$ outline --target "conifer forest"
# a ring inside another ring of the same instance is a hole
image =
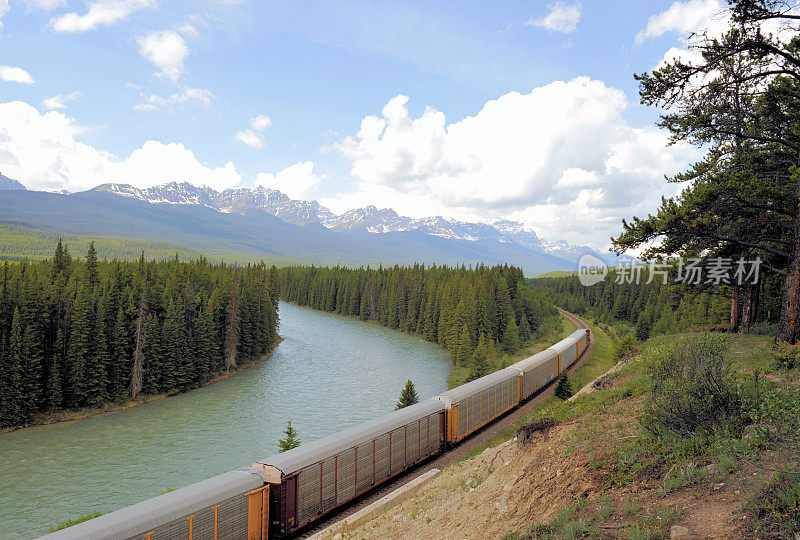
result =
[[[96,407],[146,396],[182,392],[206,384],[218,374],[235,370],[264,356],[276,345],[278,316],[277,270],[262,264],[240,267],[210,263],[203,258],[187,262],[177,260],[147,261],[143,256],[137,261],[99,261],[92,243],[85,258],[75,258],[60,241],[51,261],[5,263],[0,271],[0,428],[30,423],[39,411]]]

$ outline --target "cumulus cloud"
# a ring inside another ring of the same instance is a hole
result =
[[[109,26],[126,19],[133,12],[156,5],[154,0],[97,0],[89,5],[86,13],[82,15],[75,12],[71,12],[51,19],[50,26],[55,32],[64,33],[80,33],[96,29],[101,26]],[[42,2],[47,4],[48,0]]]
[[[81,130],[74,120],[57,111],[42,113],[24,102],[16,101],[0,104],[0,171],[12,178],[18,179],[31,189],[80,191],[108,182],[128,183],[138,187],[148,187],[170,181],[188,181],[197,185],[205,185],[218,189],[233,187],[241,182],[241,177],[231,161],[217,168],[200,162],[191,150],[180,143],[165,143],[149,140],[123,160],[78,140]]]
[[[9,82],[13,82],[25,84],[34,84],[34,80],[30,73],[19,67],[0,65],[0,80]]]
[[[43,99],[43,107],[47,110],[53,110],[66,108],[66,103],[72,101],[77,100],[82,95],[77,90],[69,94],[60,94]]]
[[[284,193],[294,199],[307,199],[317,185],[321,182],[322,178],[313,173],[314,163],[310,161],[300,162],[285,168],[275,174],[267,173],[259,173],[256,178],[255,185],[278,190]]]
[[[261,114],[249,120],[250,128],[239,131],[233,137],[235,140],[255,149],[263,148],[266,144],[262,134],[272,123],[271,119],[265,115]]]
[[[534,19],[532,18],[525,22],[526,25],[535,26],[562,33],[570,33],[575,31],[580,21],[582,7],[580,3],[568,4],[564,2],[557,1],[547,5],[549,12],[545,16]]]
[[[184,86],[179,90],[167,96],[163,96],[159,94],[146,94],[140,91],[139,94],[142,101],[134,105],[135,109],[143,111],[155,111],[168,108],[177,105],[197,104],[206,110],[216,98],[211,91],[207,89]]]
[[[664,191],[677,189],[663,181],[663,175],[678,172],[698,157],[697,151],[685,145],[667,146],[667,135],[654,128],[636,128],[629,125],[623,115],[629,103],[622,91],[582,76],[567,82],[557,81],[524,94],[512,92],[486,103],[476,115],[448,124],[443,113],[429,107],[416,119],[409,115],[406,96],[400,95],[389,100],[379,116],[365,116],[357,133],[338,142],[336,148],[351,164],[350,171],[357,184],[357,191],[323,201],[337,210],[352,197],[391,207],[414,217],[436,213],[484,221],[511,216],[537,228],[543,235],[602,247],[608,245],[608,237],[619,231],[619,218],[654,210]]]
[[[687,2],[674,2],[668,9],[650,17],[645,28],[636,35],[636,42],[640,44],[647,40],[654,39],[671,32],[678,32],[687,37],[692,33],[708,29],[712,26],[724,26],[727,18],[721,14],[722,10],[719,0],[691,0]],[[722,33],[720,29],[715,34]]]
[[[158,75],[174,82],[178,80],[183,72],[185,59],[189,56],[189,49],[184,39],[176,31],[164,30],[150,33],[137,39],[140,54],[147,60],[159,68]]]

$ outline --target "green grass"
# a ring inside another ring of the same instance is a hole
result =
[[[512,438],[521,426],[535,419],[550,418],[561,420],[580,414],[593,407],[595,403],[583,405],[588,400],[579,400],[574,406],[555,397],[551,396],[540,404],[528,411],[510,428],[503,430],[486,444],[475,447],[464,459],[468,459],[479,454],[488,447],[496,445]],[[615,365],[613,340],[606,332],[590,322],[586,321],[592,332],[592,337],[594,344],[592,355],[575,371],[569,376],[573,389],[578,390]]]
[[[66,520],[54,526],[49,528],[49,532],[52,533],[72,526],[101,516],[102,512],[97,511],[87,514],[83,514],[76,518]]]
[[[277,266],[292,264],[301,264],[305,262],[282,258],[266,259],[255,255],[222,248],[218,248],[202,251],[183,247],[165,242],[129,239],[116,237],[103,237],[68,234],[60,234],[7,224],[0,224],[0,261],[43,260],[52,258],[58,240],[62,239],[69,249],[73,257],[85,257],[90,242],[94,242],[99,258],[131,260],[138,259],[143,250],[147,259],[165,260],[173,258],[177,254],[182,260],[195,259],[204,256],[212,262],[226,261],[243,263],[264,261]]]

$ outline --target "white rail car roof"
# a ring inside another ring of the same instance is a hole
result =
[[[556,357],[558,353],[556,350],[547,349],[520,361],[515,363],[511,367],[518,369],[524,372],[527,372],[544,363],[551,360]]]
[[[445,408],[441,401],[432,398],[410,406],[362,423],[302,445],[296,448],[266,458],[257,462],[256,466],[260,464],[275,467],[285,475],[289,475],[308,466],[341,453],[355,446],[370,442],[377,437],[430,415],[441,411]],[[437,423],[436,430],[440,429]]]
[[[98,517],[42,537],[48,540],[81,539],[112,539],[138,537],[147,532],[230,498],[259,488],[264,485],[264,479],[256,470],[247,468],[228,472],[213,477]]]
[[[464,399],[479,393],[505,380],[519,375],[521,371],[511,366],[462,385],[448,391],[435,397],[443,402],[448,408]]]
[[[577,340],[583,335],[585,335],[585,330],[579,329],[566,338],[551,346],[548,350],[554,350],[560,353],[562,353],[566,350],[571,346],[574,347]]]

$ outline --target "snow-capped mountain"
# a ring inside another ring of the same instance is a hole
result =
[[[378,234],[395,232],[416,231],[448,239],[479,241],[492,241],[513,244],[575,262],[582,254],[591,253],[602,258],[611,264],[616,264],[617,258],[607,253],[599,253],[587,246],[574,246],[562,241],[549,241],[539,237],[533,229],[521,223],[507,220],[497,221],[491,224],[463,222],[438,216],[422,218],[412,218],[400,215],[393,209],[379,209],[374,206],[353,209],[338,215],[316,201],[294,200],[280,191],[260,186],[253,188],[232,188],[219,192],[207,187],[198,187],[186,182],[173,182],[142,190],[126,184],[104,184],[93,189],[158,204],[202,205],[223,213],[245,214],[254,211],[261,211],[275,216],[281,220],[295,225],[320,224],[332,230],[343,232],[365,232]]]
[[[26,190],[24,185],[17,181],[7,177],[0,173],[0,191],[21,190]]]
[[[334,220],[336,217],[332,212],[315,201],[292,200],[281,192],[260,186],[253,188],[232,188],[219,192],[207,187],[198,187],[186,182],[171,182],[166,184],[144,189],[136,188],[127,184],[103,184],[93,189],[96,191],[105,192],[146,201],[151,203],[184,204],[202,205],[224,213],[232,213],[243,214],[254,210],[263,211],[291,224],[302,225]]]

